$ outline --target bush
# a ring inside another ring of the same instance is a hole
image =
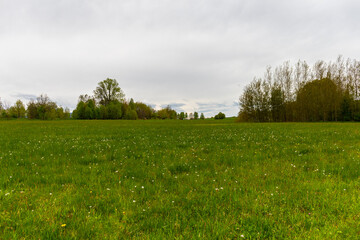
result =
[[[113,101],[115,102],[111,102],[107,107],[107,115],[108,119],[120,119],[122,116],[122,112],[121,103],[117,101]]]
[[[135,110],[129,109],[128,109],[127,113],[126,111],[125,119],[132,120],[137,120],[138,118],[137,112]]]
[[[360,112],[359,112],[355,114],[354,117],[354,121],[360,121]]]
[[[217,119],[225,119],[225,114],[221,112],[220,111],[217,115],[216,114],[214,118]]]

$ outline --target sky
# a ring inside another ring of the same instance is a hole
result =
[[[236,116],[239,110],[238,100],[245,86],[256,76],[262,77],[268,65],[275,67],[286,61],[293,63],[299,60],[304,60],[311,64],[319,60],[329,61],[336,60],[338,55],[359,60],[360,48],[360,1],[352,0],[275,0],[269,1],[257,0],[104,0],[0,0],[0,98],[8,105],[14,104],[17,98],[26,102],[42,94],[46,94],[60,106],[75,109],[80,94],[91,94],[99,82],[108,78],[116,79],[127,98],[147,103],[158,109],[169,105],[179,112],[201,112],[210,117],[221,111],[228,116]]]

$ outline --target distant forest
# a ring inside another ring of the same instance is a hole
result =
[[[156,111],[151,106],[141,102],[136,102],[131,98],[129,101],[125,100],[125,95],[119,86],[118,82],[114,79],[109,79],[99,82],[94,92],[94,96],[84,95],[80,95],[76,109],[71,114],[69,109],[60,107],[54,102],[45,94],[40,95],[36,100],[32,100],[28,103],[26,108],[23,102],[19,100],[12,106],[7,106],[0,101],[0,118],[5,119],[22,119],[20,118],[47,120],[64,119],[125,119],[129,120],[144,119],[178,119],[182,120],[187,119],[206,119],[202,112],[199,116],[199,112],[189,113],[182,112],[178,113],[169,106]],[[224,114],[220,112],[214,119],[221,119],[226,118]]]
[[[267,67],[263,77],[255,77],[253,81],[245,87],[239,99],[240,110],[238,116],[238,121],[251,122],[286,122],[297,121],[301,122],[310,121],[360,121],[360,61],[349,59],[345,60],[340,55],[335,62],[325,62],[321,60],[310,66],[304,61],[298,61],[294,66],[288,61],[275,68]],[[204,113],[193,113],[177,112],[169,106],[158,110],[142,102],[136,102],[132,99],[126,100],[124,94],[116,80],[109,78],[98,83],[93,96],[87,95],[80,95],[76,109],[71,113],[69,109],[60,107],[45,94],[41,95],[35,100],[31,100],[26,106],[22,101],[18,100],[12,107],[0,101],[0,118],[5,119],[19,118],[49,120],[60,119],[126,119],[130,120],[143,119],[205,119]],[[221,112],[214,116],[215,119],[224,119],[226,115]]]
[[[279,66],[274,69],[267,67],[263,77],[259,78],[255,77],[253,81],[245,87],[243,93],[239,99],[240,106],[239,121],[258,122],[277,122],[300,121],[360,121],[360,61],[350,59],[344,60],[340,55],[335,62],[330,62],[318,61],[311,67],[304,61],[298,61],[293,67],[288,61]]]

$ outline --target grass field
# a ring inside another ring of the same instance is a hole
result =
[[[192,121],[0,121],[0,239],[360,239],[360,125],[355,123],[293,123],[249,124],[237,123],[227,120]]]

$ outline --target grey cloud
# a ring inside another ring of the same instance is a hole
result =
[[[152,108],[154,109],[156,106],[156,104],[146,104],[148,105]]]
[[[197,103],[198,106],[197,111],[200,112],[204,113],[206,117],[211,117],[218,113],[218,112],[222,112],[226,114],[228,116],[236,116],[236,112],[238,111],[238,107],[237,106],[237,111],[234,112],[234,104],[228,103]]]
[[[38,97],[36,95],[32,94],[16,93],[18,94],[12,94],[11,97],[18,99],[30,100],[34,100]]]
[[[160,107],[164,108],[168,106],[172,107],[173,108],[180,108],[186,104],[183,103],[171,103],[163,105]]]
[[[234,103],[242,92],[242,88],[256,76],[262,76],[267,65],[275,66],[287,60],[296,61],[301,58],[311,64],[319,59],[328,60],[335,59],[339,53],[345,57],[356,58],[360,48],[359,8],[360,2],[348,0],[341,1],[279,0],[272,1],[204,0],[195,1],[149,0],[98,1],[13,0],[0,2],[0,86],[0,97],[14,102],[18,92],[47,93],[49,97],[70,108],[75,107],[80,94],[91,94],[98,82],[108,77],[117,79],[127,98],[132,98],[159,106],[169,103],[180,103],[177,109],[185,111],[196,111],[199,103],[210,103],[202,109],[212,114],[221,111],[231,115],[237,115],[238,105]]]
[[[171,103],[169,104],[165,104],[161,105],[161,108],[167,108],[165,107],[169,106],[173,109],[178,112],[181,112],[185,110],[182,107],[186,105],[187,104],[181,103]]]

